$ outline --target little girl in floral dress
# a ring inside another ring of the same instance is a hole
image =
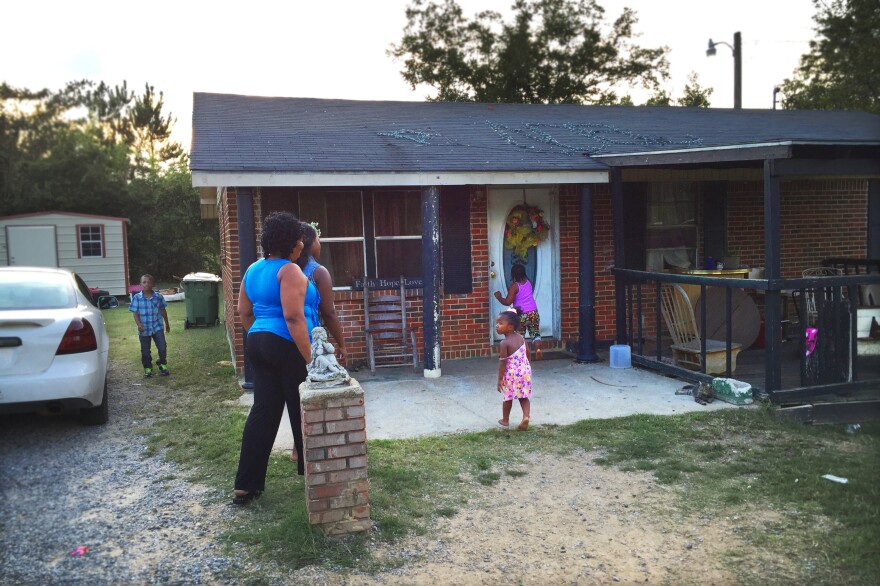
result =
[[[520,324],[520,315],[519,308],[504,310],[496,319],[495,328],[497,333],[505,336],[500,345],[500,358],[497,389],[503,395],[502,418],[497,422],[504,427],[510,427],[509,417],[512,407],[513,399],[518,399],[523,413],[522,421],[517,429],[521,431],[527,430],[529,425],[531,385],[531,367],[526,346],[525,339],[517,331]]]

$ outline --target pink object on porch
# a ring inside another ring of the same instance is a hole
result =
[[[805,331],[805,344],[806,356],[810,356],[815,350],[816,346],[818,333],[818,329],[813,327],[808,327]]]

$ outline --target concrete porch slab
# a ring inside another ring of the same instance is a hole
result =
[[[410,367],[379,369],[374,375],[367,370],[351,373],[359,382],[365,392],[367,439],[394,439],[443,434],[482,431],[498,427],[497,421],[501,416],[501,398],[496,389],[498,358],[479,358],[442,362],[442,377],[428,380]],[[694,411],[706,411],[737,407],[720,401],[701,406],[689,396],[675,394],[686,382],[639,369],[613,369],[608,366],[607,355],[599,355],[604,361],[594,364],[575,364],[569,355],[555,353],[542,361],[533,363],[532,427],[547,424],[565,425],[586,419],[604,419],[639,414],[669,415]],[[289,421],[285,412],[274,446],[275,450],[291,450],[293,445]],[[511,417],[512,427],[519,423],[521,411],[515,403]],[[253,394],[245,393],[240,400],[243,405],[252,404]]]

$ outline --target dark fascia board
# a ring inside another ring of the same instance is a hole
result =
[[[772,144],[768,145],[750,145],[730,147],[720,147],[708,149],[690,149],[671,152],[657,152],[627,155],[612,155],[594,156],[594,158],[612,167],[671,165],[718,163],[741,161],[752,161],[770,159],[786,159],[792,157],[792,146],[788,144]]]
[[[853,177],[880,178],[880,160],[872,159],[781,159],[773,162],[773,175],[780,177]]]

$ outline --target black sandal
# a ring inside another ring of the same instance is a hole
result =
[[[252,491],[241,495],[237,495],[233,497],[232,502],[233,505],[246,505],[258,498],[259,498],[263,491]]]

